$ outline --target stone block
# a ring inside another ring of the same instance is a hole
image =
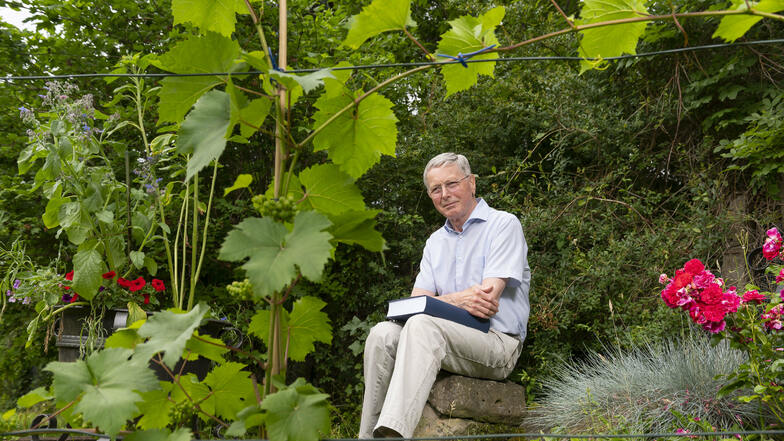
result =
[[[439,377],[431,390],[428,401],[433,408],[444,417],[455,418],[463,418],[481,422],[514,425],[522,424],[526,414],[525,390],[521,385],[508,381],[504,382],[473,378],[456,375],[445,375]]]

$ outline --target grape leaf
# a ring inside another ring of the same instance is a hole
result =
[[[214,361],[223,363],[225,360],[223,356],[229,349],[227,348],[222,340],[206,335],[202,335],[197,332],[199,339],[193,338],[189,339],[186,345],[186,349],[192,353]]]
[[[630,54],[636,54],[636,48],[639,38],[643,33],[647,24],[645,21],[637,23],[627,23],[588,29],[579,32],[582,36],[579,53],[581,57],[590,58],[605,58],[619,56],[625,53]],[[582,25],[614,20],[640,17],[648,15],[644,0],[585,0],[581,12],[581,19],[577,20],[575,24]],[[581,73],[601,65],[602,61],[590,61],[582,60],[581,65]]]
[[[362,9],[360,13],[352,17],[351,26],[343,45],[347,46],[353,49],[358,49],[367,39],[384,32],[398,30],[403,30],[407,27],[413,27],[417,24],[412,20],[410,12],[410,0],[375,0],[369,5]]]
[[[355,244],[362,246],[370,251],[379,252],[386,248],[384,239],[380,232],[375,229],[376,223],[375,217],[381,210],[366,210],[364,211],[349,211],[335,215],[329,215],[331,221],[333,225],[328,231],[333,237],[333,241],[345,243],[350,245]]]
[[[170,310],[157,313],[153,315],[139,328],[138,333],[141,337],[149,338],[149,340],[137,346],[135,350],[134,358],[138,358],[146,362],[156,353],[164,352],[163,361],[169,368],[173,368],[176,363],[183,353],[187,342],[191,337],[195,329],[199,326],[202,319],[207,312],[209,308],[199,303],[190,311],[186,313],[176,313]]]
[[[320,310],[327,306],[325,302],[318,298],[310,296],[306,296],[295,301],[290,314],[287,327],[284,331],[284,337],[288,334],[289,345],[288,354],[291,359],[297,361],[304,361],[307,354],[315,351],[314,342],[318,341],[329,345],[332,340],[332,330],[327,314]]]
[[[763,18],[762,16],[752,15],[731,15],[723,17],[720,23],[712,37],[717,38],[721,38],[728,42],[733,42],[742,36],[755,24]],[[775,13],[784,10],[784,0],[762,0],[757,3],[751,2],[754,10],[762,12]],[[733,0],[731,10],[747,10],[747,2],[744,0]]]
[[[43,401],[51,400],[53,397],[47,389],[43,387],[39,387],[21,396],[17,401],[17,406],[20,408],[27,408],[32,406]]]
[[[325,264],[330,256],[332,248],[330,243],[331,235],[323,230],[330,226],[329,220],[322,214],[311,211],[301,211],[295,217],[292,231],[288,232],[286,227],[268,218],[248,218],[233,228],[224,241],[220,251],[219,258],[230,261],[239,261],[249,257],[248,261],[242,266],[246,271],[256,293],[260,296],[266,296],[285,287],[297,275],[297,268],[305,278],[316,281],[320,278]]]
[[[397,137],[397,119],[392,110],[392,102],[376,92],[343,113],[335,119],[313,138],[314,151],[328,150],[328,155],[333,162],[355,179],[361,176],[371,167],[379,161],[382,154],[394,156]],[[355,98],[361,96],[362,90],[353,94],[345,93],[332,97],[328,94],[321,96],[314,105],[320,110],[314,115],[314,127],[319,127],[339,111],[353,103]]]
[[[338,214],[348,211],[360,211],[365,209],[364,201],[361,193],[351,176],[343,172],[335,164],[320,164],[301,171],[299,177],[299,181],[305,188],[304,203],[319,211],[330,214]]]
[[[297,361],[303,361],[307,355],[315,350],[314,342],[331,343],[332,335],[328,316],[320,310],[327,304],[315,297],[307,296],[295,301],[291,313],[283,309],[281,313],[281,330],[284,346],[288,340],[288,355],[290,359]],[[265,345],[269,345],[269,326],[271,314],[270,310],[259,310],[253,317],[249,326],[249,333],[258,337],[263,341]]]
[[[206,400],[214,410],[217,416],[231,420],[235,419],[237,413],[249,405],[255,402],[255,394],[252,382],[249,377],[250,373],[241,369],[246,368],[244,364],[229,362],[216,367],[205,378],[203,383],[210,387],[211,391],[210,396]]]
[[[260,406],[268,412],[265,418],[269,435],[271,441],[318,441],[320,437],[329,433],[329,415],[327,399],[328,395],[319,393],[317,389],[311,385],[306,383],[303,378],[299,378],[288,387],[266,397]]]
[[[53,373],[53,389],[58,401],[68,402],[79,399],[74,411],[81,413],[85,421],[98,427],[113,438],[117,435],[127,420],[138,412],[136,403],[143,400],[139,393],[154,389],[158,384],[154,374],[147,366],[145,362],[129,358],[132,353],[129,349],[113,348],[93,353],[85,360],[78,360],[74,362],[50,362],[44,369]]]
[[[335,78],[329,69],[321,69],[319,70],[305,75],[301,75],[270,70],[269,74],[273,78],[284,85],[287,89],[292,90],[299,86],[306,93],[323,85],[326,78]]]
[[[155,429],[162,429],[167,427],[170,421],[170,413],[174,408],[174,403],[169,398],[169,393],[172,391],[173,383],[163,381],[159,383],[161,389],[156,389],[142,393],[141,395],[143,399],[138,405],[139,410],[142,415],[136,425],[144,430]]]
[[[229,38],[210,32],[204,36],[193,36],[186,40],[179,43],[168,52],[160,56],[154,63],[157,67],[170,72],[185,74],[192,73],[229,72],[240,55],[240,48],[237,42]],[[224,82],[220,77],[214,76],[197,77],[167,77],[161,82],[163,86],[159,93],[160,102],[159,109],[159,117],[162,122],[180,122],[193,104],[207,91]]]
[[[74,271],[74,276],[71,288],[82,297],[89,300],[93,298],[98,292],[98,290],[102,283],[103,261],[101,254],[94,249],[81,250],[73,257]]]
[[[503,7],[499,6],[490,10],[478,18],[467,16],[463,16],[449,22],[451,29],[443,34],[438,46],[438,53],[453,56],[473,52],[499,43],[493,31],[500,24],[506,11]],[[466,68],[461,64],[450,64],[442,66],[441,70],[446,83],[447,96],[469,88],[477,83],[479,74],[493,76],[495,62],[482,62],[480,63],[469,63]],[[498,57],[493,53],[483,53],[471,57],[472,60],[493,59]]]
[[[248,174],[240,174],[235,180],[234,184],[230,187],[224,188],[224,196],[236,190],[249,187],[253,180],[252,175]]]
[[[191,23],[199,28],[203,31],[214,31],[227,37],[231,36],[235,29],[236,21],[236,13],[245,14],[249,14],[244,0],[173,0],[171,6],[174,24]]]
[[[190,429],[181,427],[171,433],[164,429],[156,429],[133,432],[123,437],[123,441],[189,441],[193,439]]]
[[[192,155],[188,162],[186,180],[190,178],[212,162],[220,157],[226,146],[226,136],[230,123],[230,99],[228,94],[217,90],[213,90],[203,95],[198,101],[193,109],[182,124],[177,141],[177,152]]]

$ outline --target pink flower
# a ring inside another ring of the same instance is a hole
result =
[[[743,295],[743,301],[746,303],[760,303],[766,299],[766,297],[755,289],[755,290],[746,291]]]
[[[719,322],[707,322],[704,326],[703,324],[703,329],[715,334],[721,332],[725,329],[726,324],[723,320]]]
[[[704,270],[694,276],[693,281],[694,285],[699,289],[703,289],[707,288],[711,285],[715,286],[720,287],[720,285],[713,283],[715,279],[714,275],[708,271]]]
[[[767,231],[767,237],[764,243],[763,248],[763,255],[766,259],[771,260],[777,257],[782,246],[782,237],[777,228],[773,227]]]
[[[781,330],[784,325],[781,320],[784,315],[784,304],[778,304],[766,312],[760,315],[760,319],[764,320],[764,325],[769,329]]]
[[[722,301],[727,313],[733,313],[737,312],[741,300],[734,291],[728,291],[724,293]]]
[[[661,273],[659,277],[659,283],[663,285],[666,285],[670,280],[666,274],[665,273]]]
[[[778,283],[784,281],[784,266],[783,266],[780,271],[775,280],[777,284]]]

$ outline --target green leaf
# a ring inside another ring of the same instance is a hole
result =
[[[305,203],[319,211],[330,214],[339,214],[348,211],[361,211],[365,209],[364,201],[361,193],[351,176],[343,172],[335,164],[319,164],[311,167],[300,172],[299,181],[305,188]]]
[[[360,14],[353,16],[349,32],[343,44],[354,49],[358,49],[367,39],[384,32],[399,30],[402,31],[408,26],[413,27],[417,24],[411,19],[410,8],[410,0],[374,0],[371,4],[362,9]]]
[[[288,335],[289,345],[288,352],[289,358],[295,361],[304,361],[307,354],[315,350],[314,343],[316,341],[328,344],[332,342],[332,330],[327,314],[321,311],[327,304],[320,299],[310,296],[305,296],[295,302],[289,315],[287,327],[283,329],[285,339]]]
[[[17,406],[20,408],[27,408],[44,401],[50,400],[54,397],[45,387],[39,387],[20,397],[17,401]]]
[[[233,191],[244,188],[248,188],[252,181],[253,180],[252,175],[248,174],[240,174],[235,180],[234,184],[230,187],[225,188],[224,193],[224,197]]]
[[[233,420],[238,412],[246,407],[255,401],[255,394],[252,382],[249,377],[249,372],[242,369],[246,367],[244,364],[230,362],[219,366],[212,370],[205,378],[203,383],[210,387],[211,393],[207,400],[214,409],[215,413],[220,417]]]
[[[625,53],[630,54],[636,54],[636,48],[639,38],[643,33],[647,24],[645,21],[637,23],[627,23],[588,29],[579,32],[582,36],[579,53],[581,57],[590,58],[605,58],[619,56]],[[649,15],[643,0],[585,0],[581,12],[581,19],[577,20],[576,24],[583,25],[615,20],[642,17]],[[600,66],[602,61],[581,61],[581,72]]]
[[[100,253],[96,249],[81,250],[73,257],[74,271],[74,276],[71,288],[82,297],[88,300],[92,299],[98,292],[98,290],[102,283],[103,261]]]
[[[147,255],[144,259],[143,265],[147,270],[152,277],[156,276],[158,268],[158,266],[157,262]]]
[[[443,34],[438,46],[438,53],[453,56],[473,52],[499,43],[494,33],[495,29],[500,23],[505,13],[505,9],[499,5],[477,18],[469,16],[463,16],[449,22],[451,29]],[[493,77],[495,62],[483,62],[479,63],[469,63],[466,68],[460,63],[444,65],[441,69],[446,83],[447,96],[460,91],[468,89],[476,83],[480,74]],[[481,53],[470,58],[474,60],[493,59],[498,57],[495,53]]]
[[[223,364],[225,361],[223,355],[229,351],[222,340],[206,335],[202,335],[197,333],[199,339],[195,338],[191,338],[186,345],[186,349],[192,353]]]
[[[333,240],[351,245],[355,244],[363,247],[370,251],[379,252],[385,249],[385,241],[381,233],[375,229],[376,223],[375,217],[381,210],[366,210],[364,211],[349,211],[339,214],[329,216],[333,226],[328,231],[333,236]]]
[[[224,92],[215,90],[205,94],[199,99],[194,108],[182,124],[177,141],[177,151],[186,154],[192,154],[187,166],[186,181],[202,169],[221,156],[226,146],[226,133],[230,123],[230,96]]]
[[[135,329],[121,329],[113,332],[105,341],[104,347],[109,348],[124,348],[131,349],[135,348],[137,344],[141,343],[143,340],[138,334]]]
[[[729,15],[722,18],[720,23],[712,37],[717,38],[721,38],[728,42],[733,42],[742,36],[755,24],[764,17],[755,15]],[[750,2],[753,10],[762,12],[773,13],[784,10],[784,0],[762,0],[757,3]],[[744,0],[733,0],[731,10],[747,10],[747,2]]]
[[[335,78],[329,69],[319,69],[321,70],[304,75],[300,75],[281,72],[273,70],[269,71],[270,76],[285,86],[289,90],[293,90],[300,86],[305,93],[306,93],[323,85],[325,78]],[[292,98],[292,105],[294,100]]]
[[[114,219],[114,213],[111,211],[106,210],[102,210],[95,213],[95,215],[96,219],[105,224],[110,225],[113,223]]]
[[[249,257],[248,261],[243,265],[254,288],[255,293],[262,297],[283,289],[297,274],[297,269],[306,278],[316,281],[320,278],[325,264],[330,256],[332,247],[330,243],[331,235],[323,231],[330,226],[329,220],[321,214],[313,211],[301,211],[295,216],[293,229],[290,233],[283,225],[275,222],[269,218],[248,218],[236,226],[227,236],[220,250],[219,258],[231,261],[239,261]]]
[[[171,421],[170,413],[174,408],[174,403],[168,398],[173,386],[170,382],[159,382],[161,388],[142,393],[142,401],[137,405],[142,416],[137,423],[137,426],[144,430],[157,429],[165,429]]]
[[[62,186],[57,185],[54,190],[47,203],[44,214],[42,216],[43,221],[46,228],[51,229],[60,225],[59,216],[60,210],[62,206],[70,201],[69,198],[61,198],[62,190]]]
[[[378,93],[371,95],[336,118],[313,138],[314,151],[327,150],[329,158],[355,179],[361,176],[371,167],[379,161],[382,154],[394,156],[397,137],[397,120],[392,109],[393,103]],[[363,91],[358,91],[353,95],[345,93],[332,98],[327,95],[320,97],[314,105],[320,110],[314,115],[314,127],[319,127],[339,111],[353,103],[355,98],[361,95]]]
[[[141,337],[150,338],[146,342],[137,346],[134,357],[138,357],[146,362],[156,353],[164,352],[163,361],[169,368],[173,368],[176,363],[182,355],[187,343],[194,331],[200,324],[202,319],[207,312],[209,308],[200,303],[190,311],[186,313],[176,313],[170,310],[157,313],[148,319],[138,332]]]
[[[177,73],[201,73],[224,72],[230,71],[235,61],[239,57],[240,49],[237,42],[229,38],[211,32],[204,36],[194,36],[179,43],[167,53],[159,57],[155,65],[164,70]],[[158,95],[160,99],[159,116],[161,122],[180,122],[191,107],[207,91],[224,82],[220,77],[214,76],[204,77],[168,77],[161,82],[163,86]]]
[[[145,253],[141,251],[131,251],[130,254],[130,259],[134,266],[138,269],[139,269],[143,268],[144,264],[145,257]]]
[[[85,421],[99,427],[110,436],[115,437],[128,419],[138,412],[136,404],[142,399],[139,393],[154,389],[158,383],[152,371],[147,367],[146,363],[130,358],[132,351],[126,349],[112,348],[93,353],[87,359],[68,363],[60,362],[51,362],[44,369],[53,373],[53,389],[59,402],[69,402],[79,398],[74,411],[81,413]]]
[[[240,110],[240,120],[252,125],[252,127],[241,123],[240,127],[241,135],[246,138],[248,138],[254,134],[257,130],[255,127],[261,127],[270,112],[272,104],[270,100],[265,98],[260,98],[253,100],[245,107]]]
[[[244,0],[173,0],[171,7],[174,24],[192,23],[203,31],[214,31],[227,37],[231,36],[235,29],[236,21],[236,14],[248,13]]]
[[[123,437],[123,441],[189,441],[193,438],[190,429],[181,427],[171,433],[164,429],[158,429],[139,431],[131,433]]]
[[[328,395],[319,393],[317,389],[311,385],[306,383],[302,378],[298,379],[288,387],[266,397],[260,406],[268,412],[266,418],[267,427],[271,441],[317,441],[323,436],[329,433],[329,415],[327,399]]]
[[[295,302],[291,313],[283,309],[281,313],[281,327],[284,343],[288,340],[288,354],[291,359],[297,361],[303,361],[308,353],[315,351],[314,342],[330,343],[332,338],[331,328],[328,316],[320,310],[327,304],[318,298],[307,296]],[[259,310],[253,317],[249,326],[249,333],[260,338],[265,344],[269,344],[269,332],[270,310]]]

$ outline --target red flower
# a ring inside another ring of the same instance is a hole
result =
[[[159,279],[152,279],[151,284],[153,287],[157,292],[161,292],[165,290],[165,286],[163,281]]]
[[[745,292],[742,297],[744,302],[749,303],[749,302],[754,303],[760,303],[765,300],[766,300],[766,296],[758,292],[758,290],[751,290]]]
[[[77,301],[79,297],[80,296],[76,293],[74,293],[74,294],[69,301],[69,303],[73,303]]]
[[[146,281],[141,276],[136,279],[130,282],[129,290],[132,292],[136,292],[140,290],[146,285]]]
[[[701,300],[706,304],[712,305],[720,303],[724,298],[724,294],[719,286],[715,284],[711,284],[706,288],[704,289],[700,295]],[[717,320],[710,320],[713,321],[719,321]]]
[[[65,279],[69,281],[73,281],[74,273],[74,271],[72,270],[65,275]]]
[[[704,264],[698,259],[690,259],[684,266],[684,270],[693,276],[698,274],[705,269]]]
[[[110,271],[108,272],[103,274],[102,277],[104,279],[113,279],[116,274],[115,271]]]
[[[143,304],[149,304],[150,298],[150,294],[146,293],[143,294],[144,300]]]
[[[117,282],[118,285],[125,288],[130,288],[132,283],[132,282],[124,278],[120,277],[118,277]]]

